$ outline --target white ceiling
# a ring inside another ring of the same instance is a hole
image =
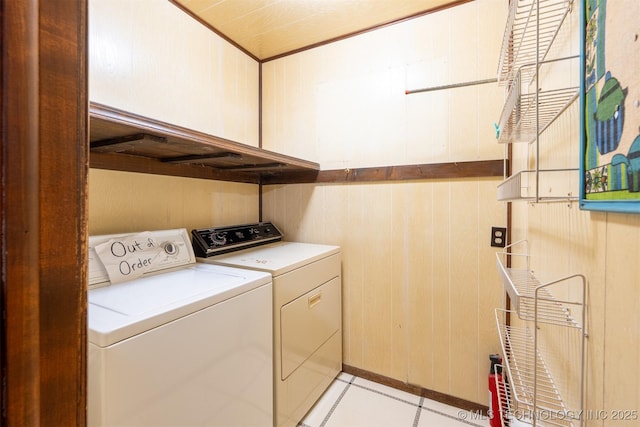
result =
[[[169,0],[177,5],[258,59],[263,60],[310,47],[366,30],[439,9],[447,5],[462,3],[471,0],[265,0]]]

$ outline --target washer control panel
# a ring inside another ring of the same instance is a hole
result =
[[[219,254],[282,240],[283,235],[271,222],[263,222],[261,223],[222,227],[199,229],[192,230],[192,244],[196,257],[208,257]]]

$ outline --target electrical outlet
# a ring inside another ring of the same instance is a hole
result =
[[[506,245],[506,237],[507,229],[502,227],[492,227],[491,232],[491,247],[499,247],[504,248]]]

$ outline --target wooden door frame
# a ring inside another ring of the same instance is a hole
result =
[[[2,103],[0,154],[2,172],[0,208],[2,212],[2,289],[0,293],[1,325],[2,413],[2,425],[49,425],[86,426],[86,300],[88,135],[87,62],[87,0],[53,2],[46,0],[2,0],[0,4],[2,63]]]

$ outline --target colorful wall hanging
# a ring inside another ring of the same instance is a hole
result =
[[[581,152],[580,160],[581,184],[580,205],[582,209],[640,213],[640,1],[598,0],[581,0],[582,39],[581,44]]]

